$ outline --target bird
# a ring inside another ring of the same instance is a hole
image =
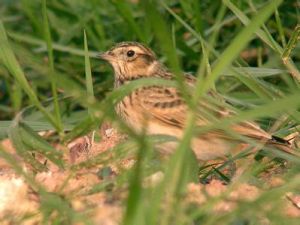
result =
[[[165,135],[172,136],[179,140],[183,137],[184,131],[187,121],[187,116],[189,108],[187,102],[179,88],[163,85],[147,85],[134,90],[115,105],[116,112],[125,123],[134,130],[138,132],[145,132],[150,135]],[[159,61],[156,55],[150,48],[143,44],[136,42],[120,42],[107,51],[99,54],[99,58],[107,62],[112,66],[114,73],[114,87],[116,89],[133,81],[145,78],[158,78],[166,80],[175,80],[175,75],[165,66]],[[264,130],[256,123],[252,121],[243,121],[237,124],[230,125],[229,129],[244,139],[238,137],[220,129],[210,130],[206,133],[195,134],[191,141],[191,147],[198,161],[207,161],[222,158],[231,153],[232,149],[236,146],[247,144],[245,140],[247,138],[263,145],[275,147],[286,152],[290,152],[291,147],[289,142],[281,138],[273,136]],[[236,115],[235,109],[223,100],[211,90],[206,96],[202,98],[197,106],[196,126],[200,128],[212,124],[221,119]],[[189,74],[183,73],[184,81],[189,89],[194,89],[197,78]],[[164,143],[160,149],[165,153],[169,154],[173,152],[178,144],[174,143]]]

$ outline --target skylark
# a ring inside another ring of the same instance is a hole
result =
[[[146,130],[147,134],[160,134],[174,136],[179,139],[182,138],[187,118],[188,107],[181,93],[177,88],[164,86],[153,85],[136,89],[116,105],[116,111],[125,122],[136,131]],[[139,43],[133,42],[123,42],[116,45],[107,52],[100,54],[100,58],[109,62],[113,66],[115,79],[114,86],[117,88],[130,82],[141,78],[154,77],[170,80],[174,79],[174,75],[158,61],[153,51],[147,47]],[[196,135],[191,142],[191,146],[198,160],[204,161],[223,157],[231,151],[234,147],[243,142],[240,138],[235,137],[222,130],[218,129],[202,134]],[[243,137],[248,138],[258,143],[275,146],[279,149],[288,151],[289,147],[289,143],[282,139],[274,137],[262,129],[253,122],[246,121],[230,126],[232,133],[237,133]],[[214,97],[210,94],[199,103],[199,109],[196,122],[199,127],[211,124],[221,118],[228,117],[235,114],[234,110],[224,107],[225,103]],[[185,81],[188,87],[192,88],[195,86],[196,78],[190,75],[185,75]],[[163,151],[172,152],[175,146],[168,145],[164,145]]]

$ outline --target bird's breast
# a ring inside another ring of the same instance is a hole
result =
[[[134,91],[133,93],[132,93],[125,97],[116,105],[115,109],[117,113],[125,123],[135,130],[138,131],[142,129],[142,113],[138,105],[138,100]]]

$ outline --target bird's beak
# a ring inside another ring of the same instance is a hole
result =
[[[107,61],[111,61],[115,59],[114,58],[109,52],[104,52],[99,54],[98,53],[98,57],[103,60]]]

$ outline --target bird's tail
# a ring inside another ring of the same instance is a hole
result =
[[[300,157],[299,153],[295,151],[295,149],[291,142],[284,139],[276,136],[272,136],[272,139],[268,140],[266,144],[271,147],[273,147],[286,153],[290,154],[294,156]]]

